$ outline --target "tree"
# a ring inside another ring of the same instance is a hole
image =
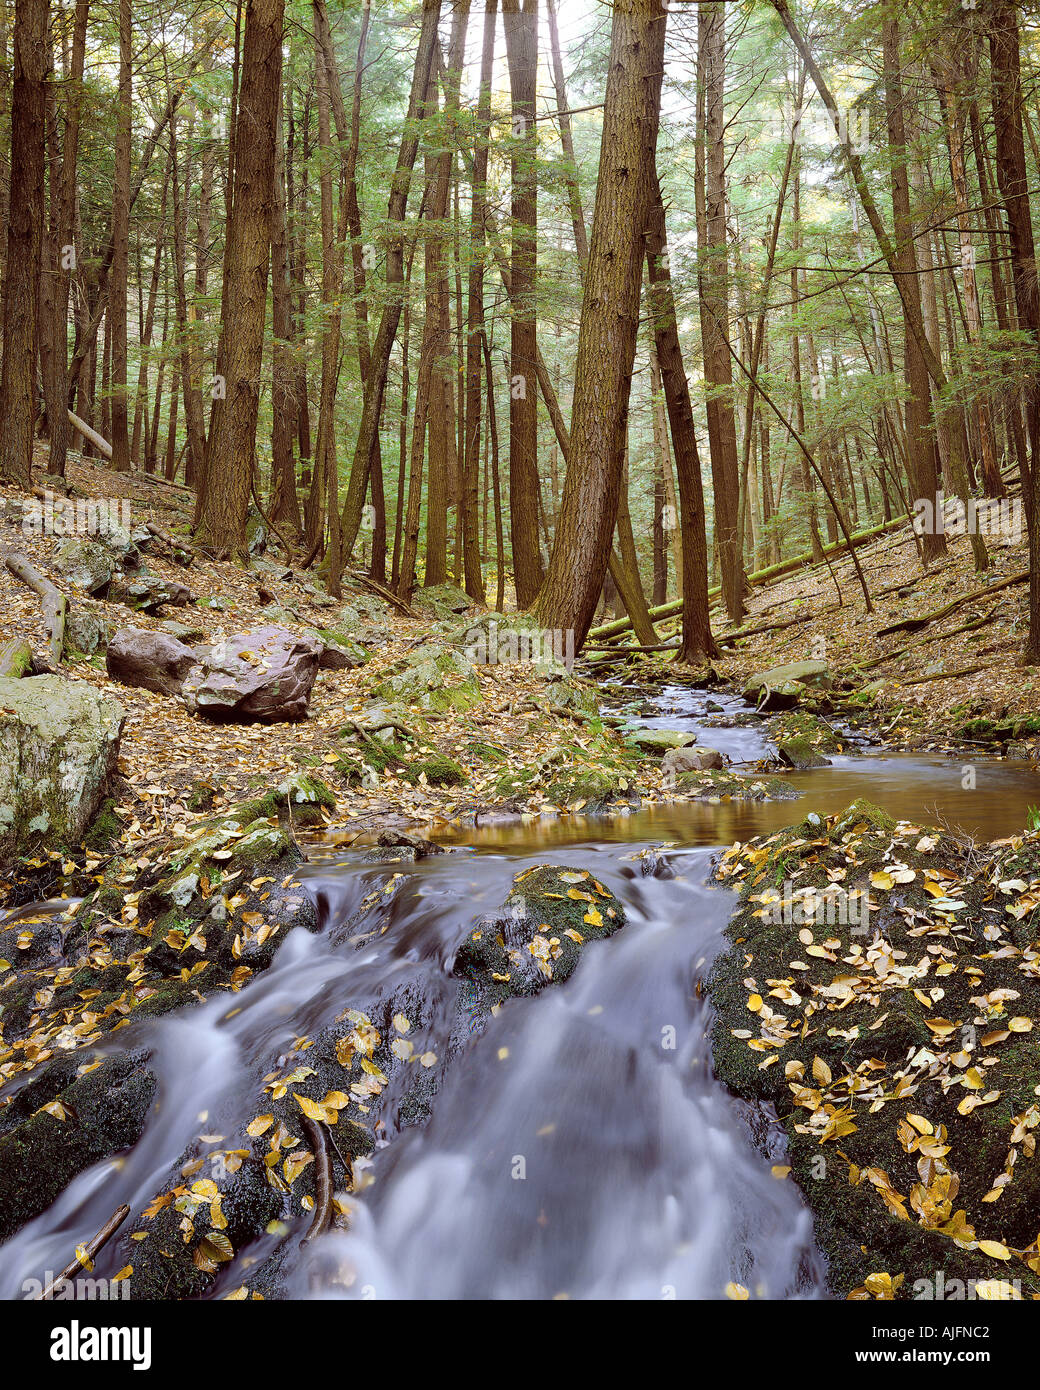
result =
[[[544,573],[538,538],[539,499],[537,393],[534,388],[537,347],[536,277],[537,273],[537,130],[538,0],[502,0],[512,101],[513,145],[511,172],[513,230],[512,235],[511,292],[512,301],[509,478],[511,534],[517,603],[522,609],[531,606],[538,593]]]
[[[666,14],[654,0],[617,0],[614,9],[600,157],[600,171],[580,319],[570,451],[553,551],[535,612],[545,629],[574,631],[576,648],[583,643],[592,621],[608,564],[622,478],[632,371],[637,341],[645,230],[653,199],[652,178],[660,113]]]
[[[0,478],[30,488],[37,396],[35,375],[38,339],[38,297],[44,205],[46,86],[49,49],[48,28],[49,0],[17,0],[14,30],[14,67],[11,118],[11,186],[18,194],[11,199],[2,305],[3,337],[3,362],[0,380]]]
[[[667,255],[666,214],[655,168],[645,247],[650,284],[649,307],[676,463],[681,514],[682,564],[681,590],[683,597],[682,635],[677,661],[683,664],[697,664],[716,655],[718,650],[711,630],[708,591],[708,555],[702,478],[689,387],[680,345],[669,261]]]
[[[223,305],[220,358],[223,380],[216,383],[216,401],[206,454],[205,489],[197,535],[200,546],[217,556],[244,559],[247,553],[245,528],[253,475],[270,251],[270,221],[275,162],[275,145],[282,62],[284,0],[246,0],[240,96],[236,122],[236,158],[235,181],[225,249],[225,301]]]

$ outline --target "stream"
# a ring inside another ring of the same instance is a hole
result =
[[[799,802],[661,804],[607,819],[578,816],[443,830],[454,852],[410,864],[375,866],[330,840],[308,846],[310,861],[300,877],[319,903],[322,931],[289,933],[270,968],[235,996],[220,995],[183,1015],[140,1022],[107,1046],[145,1045],[159,1080],[159,1104],[135,1148],[78,1175],[49,1209],[16,1234],[0,1253],[0,1298],[21,1298],[23,1281],[63,1267],[77,1244],[102,1226],[123,1201],[139,1212],[166,1180],[172,1162],[201,1131],[226,1148],[257,1111],[256,1078],[299,1037],[329,1024],[344,1008],[390,994],[401,981],[417,981],[430,1005],[428,1048],[441,1052],[451,1029],[452,959],[476,916],[503,903],[515,873],[546,860],[590,871],[624,901],[629,922],[617,936],[588,945],[572,978],[531,998],[510,1000],[455,1059],[423,1125],[383,1129],[373,1159],[357,1165],[349,1232],[332,1232],[288,1255],[281,1277],[291,1297],[379,1299],[721,1298],[732,1281],[759,1299],[826,1297],[825,1272],[799,1190],[771,1172],[783,1158],[781,1131],[714,1081],[708,1051],[709,1006],[700,987],[722,942],[733,898],[706,883],[718,848],[865,797],[897,816],[944,823],[990,840],[1019,830],[1040,794],[1040,774],[1028,764],[979,758],[971,778],[960,760],[872,752],[867,748],[790,777],[805,794]],[[705,724],[705,692],[669,687],[639,724],[689,731],[739,763],[766,755],[768,726],[723,728]],[[389,932],[347,944],[342,928],[366,895],[397,870],[406,878],[391,904]],[[241,1285],[280,1239],[274,1234],[237,1255],[210,1292],[217,1299]],[[644,875],[641,849],[670,842],[664,874]],[[116,1240],[98,1258],[95,1276],[112,1275],[123,1260]],[[746,706],[715,694],[725,712]]]

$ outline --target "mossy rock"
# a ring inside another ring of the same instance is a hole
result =
[[[70,1079],[67,1064],[50,1075],[42,1074],[13,1101],[5,1132],[0,1139],[0,1241],[6,1241],[23,1225],[48,1208],[75,1177],[90,1166],[134,1144],[142,1134],[156,1091],[156,1080],[139,1053],[126,1053],[88,1059],[77,1053],[75,1066],[92,1068]],[[25,1114],[31,1104],[42,1107]]]
[[[770,735],[775,743],[800,742],[819,753],[837,753],[842,751],[843,744],[837,733],[827,721],[810,712],[799,709],[778,714],[770,723]]]
[[[450,757],[442,754],[436,754],[421,761],[408,763],[401,771],[401,778],[413,784],[418,784],[421,777],[425,777],[427,785],[435,787],[449,787],[463,785],[469,780],[464,769]]]
[[[479,920],[459,949],[452,972],[476,985],[485,1007],[514,995],[534,994],[551,982],[561,982],[571,975],[587,942],[612,935],[626,923],[624,907],[611,891],[588,871],[541,864],[516,875],[502,912]]]
[[[802,794],[801,790],[782,777],[768,776],[742,775],[726,770],[706,770],[683,773],[676,781],[676,790],[692,799],[711,801],[724,799],[753,801],[798,799]]]
[[[557,773],[544,785],[545,800],[556,806],[572,807],[581,801],[583,810],[590,815],[620,804],[637,807],[642,799],[632,788],[627,775],[606,770],[591,769]]]
[[[1030,1025],[1040,1016],[1040,986],[994,901],[994,885],[1008,881],[1022,855],[1040,866],[1040,840],[981,849],[940,833],[900,823],[861,800],[836,817],[808,816],[801,824],[728,852],[718,867],[721,879],[740,883],[740,906],[726,933],[732,944],[712,966],[707,986],[716,1012],[710,1040],[716,1073],[736,1094],[773,1106],[786,1131],[793,1173],[814,1213],[817,1241],[828,1257],[830,1286],[841,1296],[868,1297],[863,1281],[874,1272],[905,1276],[896,1298],[915,1297],[940,1268],[948,1279],[1019,1280],[1024,1291],[1040,1291],[1040,1275],[1029,1262],[1040,1198],[1040,1173],[1008,1156],[1040,1129],[1040,1046]],[[1012,1252],[1007,1261],[989,1254],[979,1243],[990,1240]],[[851,908],[869,902],[869,915]]]

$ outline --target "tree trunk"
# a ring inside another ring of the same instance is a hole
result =
[[[341,539],[344,562],[349,561],[360,527],[387,380],[390,359],[403,307],[405,219],[412,172],[418,149],[418,119],[427,91],[437,43],[440,0],[423,0],[422,24],[417,50],[408,110],[396,168],[392,181],[387,220],[389,227],[386,267],[387,298],[372,351],[371,370],[365,388],[361,421],[342,512]]]
[[[277,107],[280,99],[284,10],[284,0],[247,0],[239,106],[236,121],[236,166],[233,202],[228,224],[226,248],[226,293],[223,305],[220,358],[225,393],[217,398],[206,455],[205,494],[198,533],[200,544],[214,555],[245,560],[247,553],[245,529],[252,482],[266,308]]]
[[[708,554],[703,489],[690,394],[679,338],[670,267],[667,256],[666,219],[659,181],[654,170],[645,248],[650,283],[649,308],[654,333],[656,357],[660,365],[676,466],[681,514],[682,548],[681,552],[682,578],[680,592],[683,602],[682,631],[678,662],[695,665],[718,654],[710,626],[708,587]]]
[[[576,364],[571,449],[553,552],[536,610],[544,628],[572,632],[579,649],[592,622],[609,559],[624,460],[631,381],[637,337],[644,235],[653,197],[652,183],[660,109],[665,31],[664,18],[654,0],[617,0],[614,9],[600,160],[600,173],[582,306]]]
[[[730,618],[737,622],[743,613],[743,570],[739,536],[739,470],[729,342],[729,285],[726,218],[726,175],[724,101],[725,59],[725,12],[722,6],[703,3],[699,8],[698,70],[704,110],[700,147],[703,152],[703,216],[699,215],[698,268],[700,287],[700,315],[705,380],[710,393],[707,405],[712,476],[715,502],[715,534],[719,552],[724,599]]]
[[[538,0],[502,0],[512,101],[513,142],[511,162],[512,213],[512,255],[511,276],[513,309],[511,329],[509,475],[511,532],[514,576],[518,607],[529,608],[537,597],[544,574],[538,535],[539,487],[537,441],[537,393],[535,389],[535,362],[537,351],[536,283],[537,265],[537,132]]]
[[[26,488],[30,488],[37,395],[35,374],[38,340],[38,297],[44,205],[46,77],[49,50],[48,27],[48,0],[21,0],[16,6],[14,32],[14,66],[11,117],[11,187],[19,192],[11,201],[7,235],[6,270],[3,287],[3,361],[0,382],[0,478]]]

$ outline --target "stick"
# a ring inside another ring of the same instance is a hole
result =
[[[31,565],[26,557],[16,552],[9,552],[5,558],[6,568],[18,579],[39,595],[48,637],[50,660],[55,669],[59,666],[64,652],[65,626],[68,610],[68,600],[56,587]]]
[[[50,1300],[54,1292],[62,1283],[73,1278],[81,1269],[89,1267],[95,1257],[108,1242],[127,1218],[131,1209],[129,1205],[122,1205],[95,1236],[82,1249],[82,1254],[77,1254],[73,1261],[36,1297],[36,1301]]]
[[[315,1208],[312,1223],[301,1243],[308,1244],[326,1231],[330,1223],[333,1185],[331,1159],[324,1128],[304,1115],[302,1126],[315,1160]]]

